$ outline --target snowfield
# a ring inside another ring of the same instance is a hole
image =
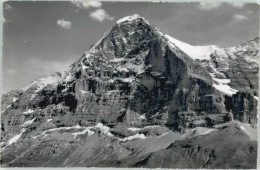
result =
[[[210,60],[210,53],[211,55],[214,51],[219,50],[219,47],[215,46],[216,45],[204,46],[193,46],[191,45],[178,40],[166,34],[165,36],[169,41],[170,43],[175,45],[174,47],[175,49],[175,46],[179,47],[181,50],[193,59],[204,60]]]

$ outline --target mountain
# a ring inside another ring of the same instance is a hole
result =
[[[258,101],[259,37],[231,48],[221,48],[215,45],[203,46],[195,46],[182,42],[163,33],[142,17],[136,14],[121,19],[101,37],[99,41],[95,44],[64,72],[58,72],[48,77],[40,79],[21,89],[11,91],[2,96],[1,133],[1,164],[5,167],[125,167],[202,168],[256,168],[257,152],[257,109]]]

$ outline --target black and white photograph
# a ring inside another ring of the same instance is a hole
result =
[[[258,147],[259,67],[259,4],[255,1],[244,2],[224,1],[198,1],[194,2],[176,1],[101,1],[93,0],[51,1],[25,1],[12,0],[2,2],[1,103],[0,164],[2,168],[17,167],[60,167],[108,168],[213,169],[258,169]]]

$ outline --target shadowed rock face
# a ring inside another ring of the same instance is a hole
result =
[[[208,152],[195,151],[193,157],[185,152],[191,152],[189,147],[185,149],[172,150],[173,145],[180,149],[187,142],[191,141],[203,145],[208,139],[204,133],[200,133],[202,139],[188,139],[180,137],[192,128],[203,127],[210,131],[217,125],[230,121],[238,120],[253,126],[257,123],[258,67],[257,59],[259,39],[255,39],[238,46],[229,48],[221,48],[214,46],[199,47],[182,44],[152,26],[142,17],[135,15],[118,21],[96,44],[68,69],[62,73],[56,73],[48,77],[37,80],[25,88],[7,93],[2,97],[1,144],[2,162],[4,166],[108,166],[131,167],[135,166],[179,168],[184,167],[203,167],[214,168],[223,166],[213,163],[205,163],[206,159],[212,160],[215,153],[216,147],[202,148]],[[256,148],[256,144],[249,141],[248,132],[239,127],[238,130],[245,138],[241,151],[244,155],[245,145]],[[240,167],[255,167],[256,156],[255,152],[245,152],[250,155],[250,163]],[[185,164],[174,156],[169,159],[168,154],[175,155],[182,154],[190,163]],[[198,54],[195,59],[192,52],[197,54],[200,49],[204,49],[205,58],[198,59]],[[218,138],[227,132],[218,130],[213,134]],[[239,167],[240,164],[226,163],[225,168]],[[229,146],[235,140],[227,138],[225,142]],[[168,160],[174,160],[175,163],[160,164]],[[224,148],[219,148],[218,153],[222,153]],[[199,157],[199,163],[195,161],[194,157]],[[256,132],[251,129],[250,134]],[[180,140],[176,144],[174,140]]]

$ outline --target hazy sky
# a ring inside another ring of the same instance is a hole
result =
[[[3,33],[3,92],[23,87],[35,80],[55,72],[66,68],[72,63],[80,58],[85,51],[102,36],[104,32],[114,25],[117,20],[125,16],[137,13],[145,18],[152,24],[158,28],[163,32],[172,36],[180,40],[191,44],[202,45],[214,44],[223,47],[232,46],[254,38],[258,35],[258,23],[259,19],[258,8],[257,4],[242,4],[238,3],[234,4],[222,3],[160,3],[138,2],[88,2],[83,3],[75,2],[5,2],[3,12],[4,16]]]

